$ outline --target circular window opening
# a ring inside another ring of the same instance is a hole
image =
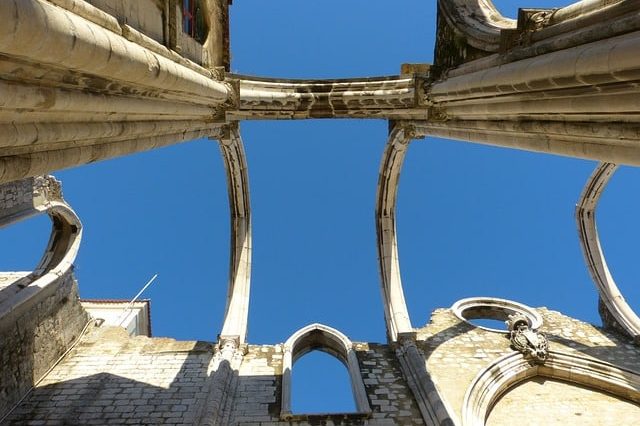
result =
[[[463,299],[452,305],[451,309],[458,318],[476,327],[489,331],[503,333],[508,333],[506,322],[512,314],[519,314],[526,318],[530,329],[537,330],[542,324],[542,317],[535,309],[519,303],[503,299],[493,298],[477,297],[471,298]]]
[[[507,331],[507,327],[506,322],[498,319],[486,318],[467,318],[466,320],[470,323],[479,328],[494,330]]]

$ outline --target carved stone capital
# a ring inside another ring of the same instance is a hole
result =
[[[404,130],[405,136],[408,142],[409,141],[415,139],[422,139],[426,136],[420,132],[418,130],[415,125],[411,124],[406,124],[408,125],[404,125]]]
[[[232,354],[236,352],[241,347],[240,340],[240,336],[220,336],[217,344],[216,348],[219,353],[226,354]]]
[[[402,332],[397,334],[396,341],[392,343],[396,350],[402,353],[406,352],[409,347],[417,347],[416,343],[417,339],[417,332]]]

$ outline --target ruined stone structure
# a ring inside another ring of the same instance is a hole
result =
[[[584,0],[556,10],[520,9],[517,21],[502,17],[489,0],[439,0],[434,64],[404,64],[398,77],[298,81],[229,74],[228,0],[4,0],[0,2],[0,185],[0,225],[4,226],[35,214],[48,214],[52,221],[51,240],[37,269],[29,273],[0,273],[0,424],[182,424],[262,426],[327,424],[409,425],[554,424],[637,424],[640,420],[640,320],[618,290],[600,247],[595,219],[597,201],[618,164],[640,166],[640,0]],[[599,293],[603,329],[548,311],[501,299],[465,299],[433,313],[430,324],[416,329],[407,312],[399,268],[395,216],[398,182],[408,143],[427,135],[601,161],[579,199],[576,216],[586,263]],[[336,118],[388,118],[390,131],[379,174],[376,217],[381,283],[388,340],[386,344],[354,342],[338,330],[314,323],[297,331],[285,343],[257,346],[246,340],[251,268],[251,214],[246,162],[238,124],[240,120]],[[87,314],[78,301],[72,266],[82,237],[81,222],[63,198],[59,182],[47,175],[53,171],[203,137],[218,140],[226,168],[232,223],[230,277],[225,318],[218,342],[181,342],[166,338],[132,337],[122,328],[102,325]],[[291,372],[296,359],[312,350],[325,351],[343,362],[349,373],[357,412],[314,415],[291,412]],[[470,324],[475,317],[507,321],[508,330],[494,330]]]

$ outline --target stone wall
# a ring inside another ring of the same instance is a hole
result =
[[[579,424],[583,426],[615,426],[632,423],[640,418],[640,406],[606,393],[581,386],[547,378],[539,377],[525,381],[511,389],[499,400],[491,411],[487,420],[487,426],[495,426],[511,424],[516,419],[527,418],[527,425],[566,425]]]
[[[0,226],[10,222],[16,217],[33,210],[33,194],[34,178],[29,178],[0,185]]]
[[[124,330],[116,327],[92,328],[79,344],[38,386],[8,420],[8,424],[83,424],[205,424],[209,393],[217,376],[213,372],[215,361],[214,345],[203,342],[179,342],[166,338],[128,337]],[[422,424],[419,411],[403,379],[393,351],[389,346],[374,344],[357,344],[357,355],[373,414],[341,413],[322,415],[295,414],[291,421],[280,421],[282,358],[282,346],[250,346],[239,369],[235,389],[229,392],[235,396],[230,402],[228,424],[249,426],[266,425],[310,425],[315,424],[338,425],[383,425],[387,424],[414,425]]]
[[[214,344],[203,342],[181,342],[164,338],[129,337],[121,327],[91,327],[81,341],[12,414],[7,424],[83,424],[168,424],[172,425],[215,424],[248,426],[375,425],[417,425],[424,424],[415,398],[404,377],[394,347],[385,344],[353,343],[371,413],[294,414],[289,420],[281,420],[283,358],[283,345],[252,345],[241,349],[243,360],[227,373],[221,373],[221,357]],[[515,353],[506,334],[480,328],[458,318],[448,308],[434,311],[430,324],[418,330],[417,344],[424,356],[426,366],[438,392],[456,424],[460,424],[466,392],[477,376],[498,358]],[[586,408],[619,406],[618,412],[637,417],[639,405],[598,391],[547,377],[534,377],[516,385],[500,399],[495,410],[489,413],[492,424],[499,424],[521,412],[523,406],[531,406],[530,415],[549,406],[547,420],[571,417],[576,421],[588,418],[597,424],[603,420],[588,412]],[[637,369],[640,349],[623,338],[541,307],[544,322],[541,330],[547,334],[551,350],[606,362],[627,370]],[[214,395],[217,388],[222,393],[219,398]]]
[[[88,317],[79,303],[76,284],[71,273],[69,272],[30,299],[27,306],[22,306],[19,313],[12,312],[0,318],[0,401],[0,419],[21,398],[26,394],[29,390],[46,372],[76,339],[87,322]]]
[[[511,345],[507,333],[501,333],[480,328],[458,318],[448,309],[439,309],[433,313],[430,323],[418,331],[418,344],[424,355],[427,368],[442,398],[458,422],[462,416],[465,394],[477,375],[499,358],[515,352]],[[622,336],[606,332],[600,328],[543,308],[536,309],[543,316],[543,324],[540,330],[548,337],[550,350],[606,362],[622,368],[637,372],[640,359],[640,349]],[[559,395],[553,392],[530,394],[531,400],[539,404],[557,402]]]
[[[83,339],[56,369],[52,371],[8,420],[8,424],[20,425],[27,424],[75,424],[79,425],[130,424],[194,424],[206,398],[207,382],[210,376],[210,366],[213,355],[213,346],[202,342],[178,342],[172,339],[139,337],[130,338],[124,329],[117,327],[91,328]]]
[[[372,411],[371,415],[352,413],[314,414],[295,413],[292,421],[280,421],[280,406],[282,387],[281,379],[283,354],[281,346],[251,346],[243,361],[239,374],[239,384],[231,423],[246,426],[269,425],[305,425],[319,424],[336,425],[383,424],[387,421],[400,425],[418,425],[423,423],[415,401],[403,378],[393,350],[387,345],[378,344],[356,343],[355,348],[362,377]]]

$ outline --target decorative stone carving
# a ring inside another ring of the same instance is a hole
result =
[[[60,182],[52,176],[36,176],[33,181],[33,190],[34,198],[40,197],[44,197],[44,199],[49,200],[64,201]]]
[[[526,30],[531,31],[537,31],[549,25],[551,19],[558,9],[520,9],[524,11],[524,13],[521,13],[526,21],[524,25]],[[520,27],[520,16],[518,22]]]
[[[516,46],[527,46],[531,44],[531,38],[532,34],[550,25],[557,9],[521,9],[518,10],[517,28],[503,29],[501,32],[501,51],[504,52]]]
[[[506,322],[508,328],[510,332],[510,340],[513,348],[524,354],[533,358],[538,362],[544,362],[548,356],[548,342],[545,335],[530,328],[528,320],[524,315],[519,314],[515,314],[509,316]]]
[[[220,336],[218,343],[217,348],[220,352],[235,352],[235,350],[239,348],[240,344],[240,340],[239,336]]]
[[[428,111],[430,121],[446,121],[448,117],[445,108],[435,107],[430,107]]]

